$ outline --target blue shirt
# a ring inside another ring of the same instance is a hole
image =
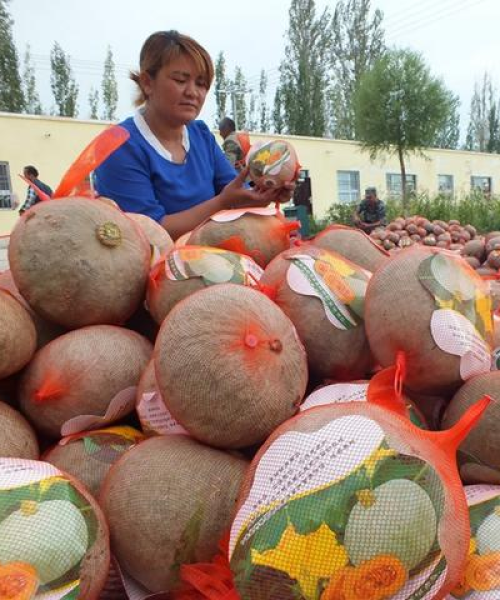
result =
[[[203,121],[193,121],[186,126],[187,150],[184,164],[176,163],[166,158],[168,154],[162,147],[150,131],[140,131],[137,124],[144,126],[143,122],[131,117],[119,124],[130,132],[130,138],[101,165],[96,170],[96,186],[99,193],[114,200],[124,211],[144,214],[159,222],[166,215],[183,211],[204,202],[218,194],[237,174],[216,142],[215,138]]]

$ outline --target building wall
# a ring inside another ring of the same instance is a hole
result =
[[[83,121],[59,117],[31,116],[0,113],[0,161],[8,161],[13,191],[22,203],[26,192],[26,185],[17,175],[26,164],[34,164],[39,170],[41,179],[55,189],[62,176],[86,145],[110,123],[97,121]],[[304,137],[251,134],[252,142],[261,139],[282,138],[290,140],[296,149],[302,167],[310,172],[314,212],[317,217],[322,217],[331,205],[338,202],[337,171],[359,171],[360,188],[361,192],[368,186],[375,186],[379,191],[379,196],[383,198],[387,195],[386,184],[386,173],[399,173],[399,164],[396,157],[387,157],[381,160],[371,161],[368,154],[362,151],[359,144],[352,142]],[[500,192],[500,155],[444,150],[430,150],[426,152],[428,159],[413,156],[407,160],[407,173],[417,175],[417,190],[435,194],[438,188],[438,174],[453,175],[455,192],[460,195],[470,192],[470,176],[486,176],[492,178],[492,193]],[[0,235],[10,232],[17,217],[17,210],[0,210]]]

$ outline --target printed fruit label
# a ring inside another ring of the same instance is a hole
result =
[[[438,543],[438,526],[444,510],[444,492],[442,483],[434,469],[420,458],[401,453],[390,444],[379,424],[361,414],[336,418],[315,431],[286,433],[275,439],[260,458],[248,496],[238,512],[230,535],[230,562],[241,597],[268,598],[273,590],[273,598],[319,600],[342,598],[365,600],[374,580],[378,581],[377,600],[431,600],[441,587],[446,576],[446,562]],[[312,424],[320,411],[302,414],[299,419],[310,418]]]
[[[186,246],[168,253],[165,260],[165,270],[167,278],[173,281],[181,281],[200,276],[206,286],[224,283],[231,283],[256,286],[264,271],[249,257],[221,249],[208,247]]]
[[[5,458],[0,459],[0,588],[5,594],[2,598],[18,597],[14,592],[26,594],[19,597],[41,600],[77,600],[80,596],[80,568],[84,558],[96,540],[98,524],[97,518],[88,502],[59,470],[48,463]]]
[[[136,407],[143,431],[147,435],[189,434],[172,416],[162,399],[159,392],[149,392],[143,394]]]
[[[111,427],[106,429],[84,432],[63,438],[58,445],[63,446],[70,444],[78,440],[82,440],[86,454],[92,459],[108,464],[113,464],[125,452],[144,438],[143,434],[131,427],[121,426],[123,427]]]
[[[287,272],[287,283],[292,290],[299,294],[316,297],[321,300],[328,320],[337,328],[343,330],[351,329],[357,326],[364,320],[364,305],[366,290],[371,274],[367,271],[358,267],[338,256],[326,251],[318,249],[313,251],[309,249],[309,254],[293,254],[287,257],[292,262]]]
[[[475,486],[467,486],[465,490],[469,507],[471,534],[471,539],[468,560],[461,582],[450,595],[449,599],[472,600],[498,600],[500,596],[500,486],[479,485]]]
[[[439,252],[425,259],[418,268],[418,279],[435,300],[437,309],[431,320],[431,332],[438,347],[444,351],[461,357],[460,370],[462,379],[466,380],[475,375],[489,371],[491,367],[491,348],[493,329],[492,306],[487,284],[480,278],[468,264],[445,252]]]
[[[262,216],[276,216],[280,211],[274,207],[265,207],[263,208],[249,208],[235,209],[220,211],[210,217],[210,220],[221,223],[234,221],[246,214],[250,214]]]

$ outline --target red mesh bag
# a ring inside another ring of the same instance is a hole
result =
[[[1,599],[64,600],[97,600],[107,578],[110,561],[108,528],[98,504],[80,483],[45,462],[0,458],[0,595]]]
[[[364,322],[365,295],[371,273],[333,252],[305,243],[298,248],[283,252],[267,266],[260,282],[262,288],[293,322],[305,347],[311,372],[323,379],[347,380],[366,377],[372,363],[372,358],[365,331]]]

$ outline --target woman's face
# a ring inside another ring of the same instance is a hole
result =
[[[187,124],[198,116],[203,106],[208,90],[208,83],[204,77],[197,68],[192,58],[186,55],[182,55],[162,67],[153,79],[148,73],[141,74],[141,81],[144,91],[147,96],[147,109],[154,111],[156,116],[163,119],[174,126]]]

